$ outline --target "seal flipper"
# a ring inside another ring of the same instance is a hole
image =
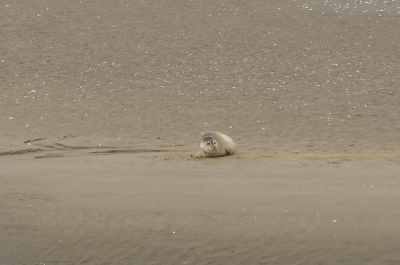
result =
[[[227,149],[225,147],[225,152],[226,150],[227,154],[232,155],[234,153],[234,149],[231,148]]]

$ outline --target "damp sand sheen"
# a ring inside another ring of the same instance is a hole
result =
[[[47,2],[36,0],[0,3],[0,68],[0,264],[298,264],[396,264],[400,262],[399,245],[399,193],[400,152],[399,87],[399,9],[396,1],[273,1],[269,3],[254,1],[205,2],[187,1],[148,3],[144,1]],[[209,131],[220,131],[230,136],[236,145],[235,154],[223,157],[200,159],[194,157],[199,147],[199,139]]]

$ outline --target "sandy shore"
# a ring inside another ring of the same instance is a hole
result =
[[[398,115],[400,74],[400,10],[396,1],[252,1],[91,1],[23,1],[0,1],[0,264],[358,264],[396,264],[400,263],[399,226],[400,119]],[[213,129],[232,136],[238,150],[235,155],[216,159],[194,159],[200,137]]]
[[[349,154],[337,157],[320,154],[294,154],[287,156],[265,152],[239,154],[230,157],[211,159],[192,159],[189,153],[181,151],[136,153],[133,149],[117,152],[101,153],[97,150],[79,150],[63,152],[62,156],[57,152],[2,156],[1,197],[1,237],[0,264],[75,264],[79,263],[100,264],[261,264],[350,264],[395,264],[400,261],[398,238],[400,234],[399,189],[398,177],[400,157],[391,155],[372,160]]]

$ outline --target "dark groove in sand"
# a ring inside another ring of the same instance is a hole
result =
[[[36,138],[38,139],[24,141],[24,143],[30,143],[36,141],[45,140],[45,138]]]
[[[12,151],[0,152],[0,156],[7,155],[13,155],[29,153],[44,151],[43,149],[27,149],[23,150],[18,150]]]
[[[89,153],[96,154],[101,154],[118,153],[143,153],[160,152],[176,152],[179,150],[164,150],[146,149],[130,149],[126,150],[120,149],[112,149],[114,150],[98,151],[91,152]]]

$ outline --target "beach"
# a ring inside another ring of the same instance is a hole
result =
[[[399,46],[400,10],[396,1],[232,1],[62,1],[0,1],[0,245],[0,264],[314,264],[396,264],[400,263],[399,224],[400,119],[398,115],[400,72]],[[219,131],[231,136],[238,149],[234,155],[217,158],[195,158],[201,137],[209,131]]]

